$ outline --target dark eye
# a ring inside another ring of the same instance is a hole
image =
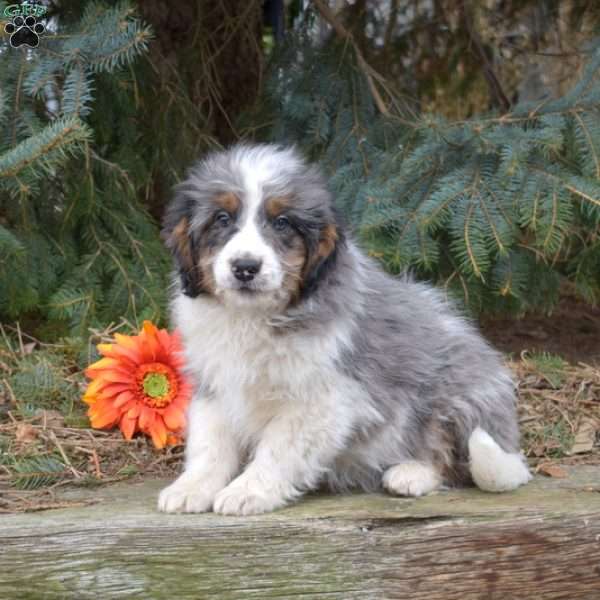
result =
[[[231,216],[225,211],[221,211],[216,214],[215,220],[219,225],[223,227],[227,227],[230,225],[231,221]]]
[[[273,220],[273,226],[276,231],[285,231],[290,225],[289,219],[286,217],[282,215],[280,215]]]

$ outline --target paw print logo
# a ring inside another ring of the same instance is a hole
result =
[[[25,18],[22,16],[15,16],[12,21],[5,25],[4,30],[7,34],[10,34],[10,43],[12,47],[19,47],[25,45],[35,49],[39,43],[39,35],[45,32],[45,27],[42,23],[38,23],[36,17],[30,15]]]

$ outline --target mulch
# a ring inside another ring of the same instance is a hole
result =
[[[139,436],[130,441],[125,440],[119,430],[105,431],[83,428],[65,427],[61,414],[55,411],[42,411],[38,416],[28,419],[21,419],[9,412],[9,422],[0,425],[0,436],[10,440],[6,454],[10,453],[12,459],[17,461],[28,457],[55,456],[65,465],[63,470],[52,474],[50,484],[32,489],[19,489],[18,483],[21,476],[8,464],[0,464],[0,512],[27,512],[61,507],[71,504],[62,498],[61,491],[67,487],[91,487],[128,479],[139,480],[145,477],[173,477],[180,472],[183,458],[183,446],[172,446],[160,451],[154,448],[149,438]]]
[[[558,373],[542,370],[525,352],[520,360],[509,363],[518,384],[520,426],[522,434],[522,447],[532,466],[553,462],[568,464],[584,463],[600,464],[600,366],[593,366],[582,363],[564,366]]]

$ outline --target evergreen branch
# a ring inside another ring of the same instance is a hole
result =
[[[130,230],[110,209],[105,206],[102,206],[102,210],[112,218],[128,240],[129,240],[131,248],[138,259],[148,277],[152,278],[152,273],[147,264],[147,262],[143,254],[140,249],[140,246],[143,246],[143,243],[133,237]]]
[[[492,187],[487,183],[485,179],[482,179],[480,183],[485,188],[487,192],[494,202],[495,207],[500,213],[505,222],[511,227],[516,227],[514,222],[507,213],[505,208]]]
[[[469,202],[469,208],[468,208],[464,224],[464,228],[463,232],[468,256],[473,269],[474,274],[481,279],[483,279],[483,277],[474,254],[470,236],[469,232],[471,220],[472,220],[474,209],[474,204],[471,202]]]
[[[70,70],[65,80],[63,88],[62,111],[64,115],[69,115],[86,116],[91,110],[89,104],[92,99],[92,91],[90,82],[86,71],[80,63],[76,63]]]
[[[533,231],[536,231],[537,227],[540,192],[537,188],[530,205],[521,204],[521,213],[527,211],[527,216],[526,220],[522,220],[521,223],[522,226],[527,227]],[[529,209],[531,210],[529,214]]]
[[[600,188],[598,189],[599,193],[597,198],[593,197],[590,193],[580,188],[588,188],[592,185],[586,182],[582,179],[574,176],[569,177],[571,183],[546,169],[544,169],[538,166],[532,167],[532,168],[555,181],[563,188],[589,203],[600,208]],[[578,187],[575,183],[579,183]]]
[[[82,28],[80,33],[87,36],[92,35],[101,28],[103,20],[109,20],[113,23],[117,23],[121,20],[126,18],[130,13],[130,7],[121,2],[116,7],[111,8],[100,2],[90,2],[86,7],[81,22]],[[108,14],[108,19],[106,17]]]
[[[594,198],[588,194],[581,190],[573,186],[568,184],[564,184],[565,188],[569,191],[578,196],[584,200],[593,204],[596,206],[600,207],[600,199]]]
[[[552,201],[551,222],[544,240],[542,246],[545,250],[547,248],[550,241],[556,225],[558,209],[558,202],[557,193],[555,188],[552,193]]]
[[[430,189],[433,184],[433,178],[437,170],[436,166],[428,171],[424,172],[407,191],[406,195],[410,197],[412,189],[420,182],[425,179],[429,179],[429,188],[426,192],[422,194],[421,198],[410,213],[399,233],[398,238],[400,241],[405,236],[408,229],[412,222],[416,222],[419,211],[422,211],[422,206],[430,199],[431,195]],[[427,228],[427,223],[425,225]]]
[[[573,111],[573,115],[578,122],[581,129],[584,133],[588,142],[588,146],[590,150],[593,157],[595,168],[595,174],[598,179],[600,179],[600,160],[597,153],[594,141],[589,131],[580,115],[577,111]]]
[[[14,177],[26,169],[31,170],[36,165],[42,170],[47,170],[66,157],[67,152],[73,152],[81,142],[86,141],[91,137],[91,131],[77,118],[60,119],[49,125],[37,135],[26,139],[14,148],[0,156],[0,178],[7,178]]]
[[[480,194],[478,194],[479,205],[491,231],[496,242],[496,245],[500,254],[506,253],[506,249],[502,241],[495,223],[493,217],[492,219],[488,208],[486,202],[482,198]]]
[[[42,96],[48,85],[56,80],[57,72],[63,69],[63,61],[59,58],[53,57],[51,58],[43,58],[37,61],[37,62],[26,78],[24,86],[27,93],[36,98]]]
[[[75,305],[84,303],[89,304],[92,298],[89,294],[81,294],[76,297],[67,299],[50,302],[49,306],[58,310],[65,311],[69,309]]]
[[[7,228],[0,224],[0,256],[5,259],[7,256],[19,254],[24,251],[24,244],[10,231]]]
[[[106,71],[110,72],[116,68],[120,67],[134,59],[138,55],[146,50],[148,41],[152,38],[149,28],[138,30],[135,24],[130,23],[125,34],[118,36],[114,36],[107,40],[104,47],[100,47],[94,57],[88,57],[90,68],[96,71]]]
[[[422,223],[424,227],[429,228],[433,223],[437,223],[438,217],[451,206],[451,204],[463,195],[467,190],[467,188],[462,187],[442,201],[434,203],[434,210],[427,215],[423,220]]]
[[[29,490],[37,489],[54,483],[69,472],[65,464],[53,456],[35,456],[23,458],[17,461],[12,467],[12,485],[20,489]]]
[[[453,279],[457,277],[462,288],[465,305],[469,306],[470,300],[469,287],[463,275],[455,263],[451,255],[444,250],[445,257],[453,268],[453,271],[444,283],[444,288],[446,292],[446,296],[448,296],[448,290]]]

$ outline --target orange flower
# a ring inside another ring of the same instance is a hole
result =
[[[191,386],[182,375],[181,341],[178,333],[169,334],[165,329],[158,329],[150,321],[144,321],[143,328],[139,335],[129,336],[115,333],[114,343],[97,345],[102,358],[88,367],[84,373],[91,380],[82,399],[89,405],[88,414],[93,428],[106,429],[118,424],[126,439],[130,440],[137,430],[151,436],[156,448],[162,448],[168,443],[178,443],[185,427],[185,412],[191,396]]]

